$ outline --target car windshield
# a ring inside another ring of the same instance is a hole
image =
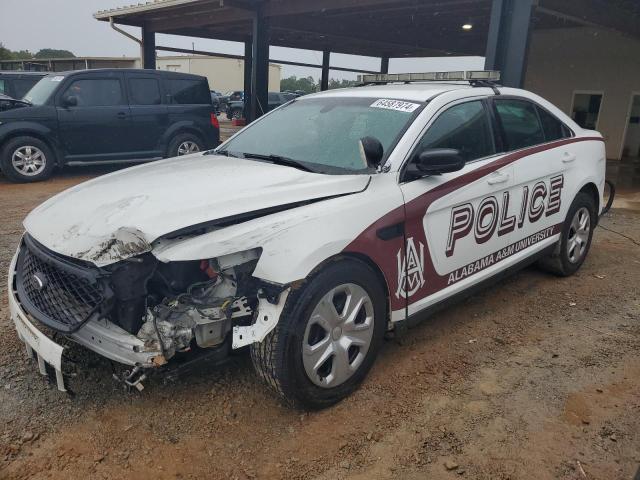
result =
[[[44,77],[39,81],[24,95],[23,100],[24,100],[34,105],[43,105],[60,84],[60,83],[64,78],[64,76],[54,74]]]
[[[283,157],[303,163],[314,171],[325,173],[350,173],[369,170],[361,152],[359,139],[367,136],[374,137],[381,142],[386,157],[405,127],[411,122],[421,107],[421,103],[390,99],[343,97],[319,97],[293,101],[251,125],[219,148],[223,151],[232,154],[254,154]]]

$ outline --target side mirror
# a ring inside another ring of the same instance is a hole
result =
[[[361,156],[368,167],[373,168],[377,168],[381,163],[384,153],[383,147],[380,141],[374,137],[368,136],[360,139],[359,144]]]
[[[62,102],[64,107],[74,107],[78,105],[78,101],[77,97],[73,95],[70,95],[63,98],[63,102]]]
[[[436,175],[444,173],[459,171],[465,166],[465,162],[459,150],[455,149],[439,148],[437,149],[427,149],[421,152],[409,165],[407,171],[412,175],[420,177],[428,175]]]

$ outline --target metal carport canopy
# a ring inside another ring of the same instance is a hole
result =
[[[389,58],[466,55],[487,57],[486,68],[502,70],[504,85],[521,86],[524,74],[530,29],[566,27],[600,26],[635,36],[640,36],[640,24],[637,20],[638,2],[631,0],[157,0],[147,3],[97,12],[95,19],[142,28],[144,68],[155,68],[155,33],[160,33],[243,42],[245,46],[245,91],[250,92],[252,118],[260,114],[260,105],[266,105],[269,45],[323,51],[322,70],[322,86],[326,88],[330,66],[330,52],[381,57],[381,71],[387,71]],[[460,28],[467,23],[474,25],[469,31]]]

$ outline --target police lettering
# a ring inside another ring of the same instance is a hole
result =
[[[537,182],[533,187],[524,186],[522,192],[522,202],[518,217],[509,214],[510,192],[503,192],[501,202],[493,195],[483,198],[478,205],[477,211],[470,202],[452,208],[450,226],[445,255],[449,257],[453,255],[457,241],[471,234],[472,230],[477,244],[482,244],[490,240],[494,235],[501,236],[523,227],[527,219],[531,225],[537,222],[544,216],[549,216],[560,212],[561,194],[564,183],[563,174],[550,178],[548,187],[546,182],[542,181]]]

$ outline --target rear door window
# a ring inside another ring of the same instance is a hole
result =
[[[38,77],[34,77],[32,78],[26,78],[18,79],[14,80],[13,87],[15,98],[19,99],[23,98],[26,93],[41,79]]]
[[[171,103],[176,104],[210,104],[211,102],[210,92],[205,82],[200,80],[184,79],[167,79],[166,81],[171,99]]]
[[[128,80],[129,92],[129,99],[130,105],[157,105],[161,104],[161,95],[159,81],[154,78],[131,78]]]
[[[66,90],[62,97],[73,96],[77,97],[77,106],[81,107],[94,106],[115,106],[125,104],[121,83],[119,79],[81,79],[73,81]]]
[[[531,102],[517,99],[496,99],[494,100],[497,113],[503,129],[507,150],[517,150],[530,146],[540,144],[545,142],[545,137],[536,108]]]

